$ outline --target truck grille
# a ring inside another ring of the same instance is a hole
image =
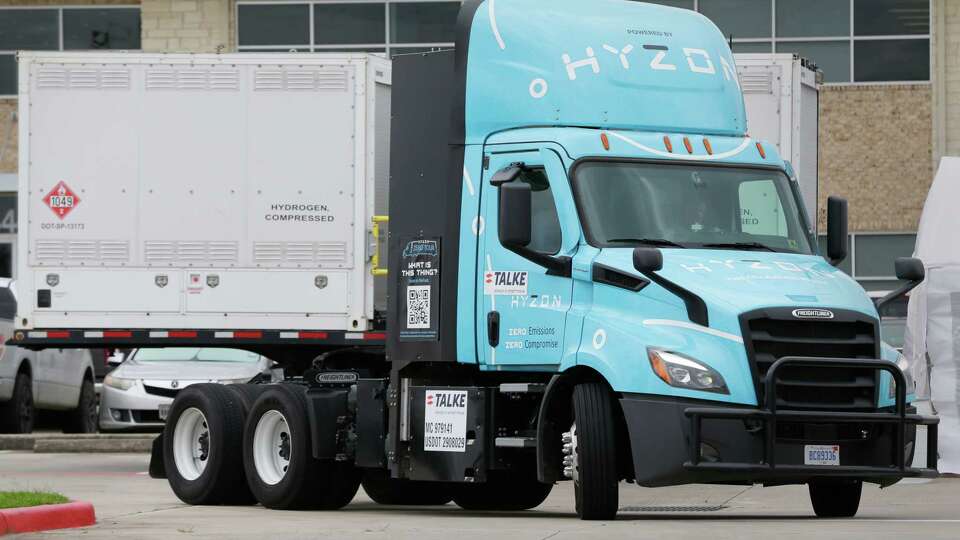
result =
[[[792,316],[793,308],[770,308],[747,313],[741,316],[741,324],[748,356],[750,360],[759,404],[765,401],[764,379],[771,365],[778,359],[789,356],[835,358],[879,358],[879,342],[876,320],[863,314],[845,310],[831,310],[834,315],[833,319],[802,319]],[[875,409],[879,374],[876,369],[823,369],[800,367],[781,368],[776,382],[777,406],[783,409],[856,411]]]

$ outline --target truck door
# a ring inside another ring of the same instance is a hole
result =
[[[519,166],[519,172],[512,181],[530,185],[530,242],[526,247],[533,252],[561,261],[573,255],[578,238],[569,222],[575,219],[570,191],[563,164],[558,154],[551,149],[488,153],[489,165],[484,174],[480,228],[479,267],[483,269],[477,290],[479,359],[489,366],[548,366],[560,364],[562,357],[566,316],[570,306],[572,282],[568,272],[552,270],[535,261],[538,257],[529,253],[525,256],[505,247],[500,240],[500,187],[490,183],[499,171]]]

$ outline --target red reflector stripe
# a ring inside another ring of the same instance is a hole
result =
[[[56,339],[69,338],[70,335],[69,331],[48,331],[46,337],[49,339]]]
[[[233,337],[239,339],[258,339],[262,338],[262,331],[235,331]]]
[[[380,332],[379,333],[375,332],[364,333],[363,340],[386,340],[386,333]]]
[[[103,331],[103,338],[128,338],[132,337],[132,332],[128,331]]]
[[[328,333],[326,332],[306,331],[302,331],[298,333],[300,339],[328,339]]]
[[[168,331],[168,337],[173,338],[196,338],[198,334],[196,331]]]

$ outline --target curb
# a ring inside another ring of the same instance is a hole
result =
[[[152,442],[158,434],[73,434],[39,433],[23,435],[0,435],[0,450],[12,450],[31,451],[48,453],[59,452],[134,452],[138,453],[150,451]]]
[[[22,508],[17,508],[0,510],[0,535],[42,531],[47,530],[90,526],[96,523],[94,508],[89,502],[70,502],[62,504],[44,505]]]

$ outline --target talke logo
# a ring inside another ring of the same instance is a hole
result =
[[[80,199],[62,180],[41,200],[62,220],[78,205]]]

